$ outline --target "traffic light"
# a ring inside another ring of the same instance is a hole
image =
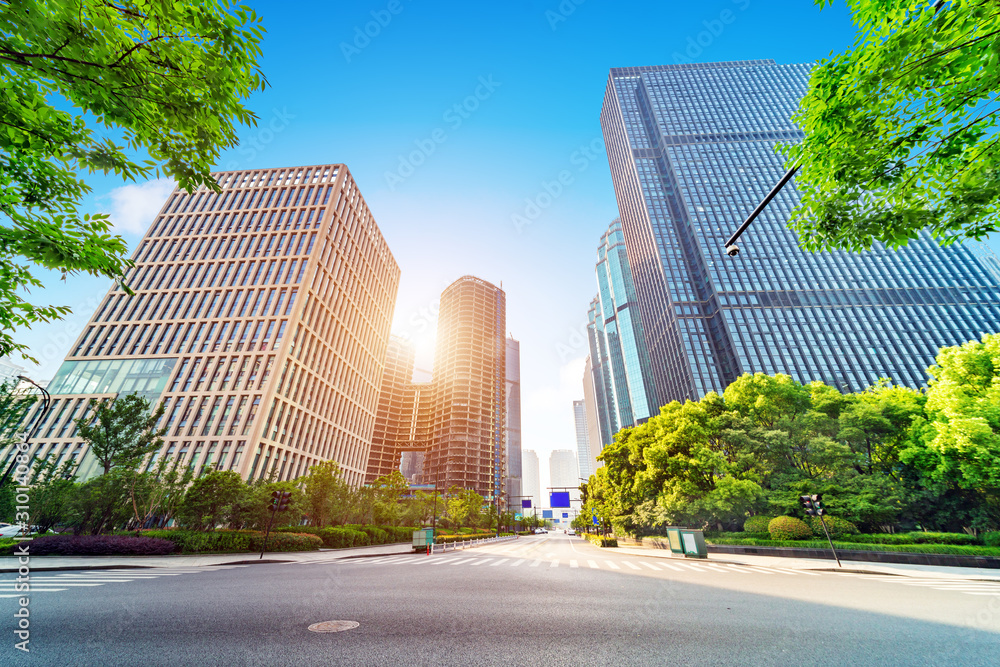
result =
[[[276,511],[279,509],[280,501],[282,496],[282,492],[278,491],[273,491],[271,495],[272,495],[272,500],[270,506],[271,511]]]
[[[288,510],[291,499],[292,494],[290,491],[280,492],[279,503],[277,507],[277,511],[284,511]]]
[[[800,501],[806,513],[811,516],[822,516],[824,513],[824,509],[822,503],[822,494],[813,494],[811,495],[804,495],[800,496]]]

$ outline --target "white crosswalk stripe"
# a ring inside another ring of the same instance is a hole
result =
[[[510,560],[509,558],[504,558],[490,564],[490,567],[495,567],[501,565],[501,564]]]
[[[577,568],[579,567],[578,562],[577,560],[570,560],[570,567],[573,568]]]
[[[189,568],[130,568],[86,571],[78,572],[39,572],[30,576],[27,582],[29,587],[27,591],[19,590],[24,582],[18,582],[12,572],[9,579],[0,579],[0,598],[7,599],[21,597],[35,593],[60,592],[81,588],[86,589],[99,587],[111,584],[117,584],[190,574],[194,574],[238,567],[248,567],[240,565],[210,566],[195,569]]]
[[[588,564],[590,568],[595,569],[599,569],[599,565],[593,560],[587,560]]]
[[[630,568],[634,570],[640,570],[640,568],[628,561],[622,561],[623,564]]]
[[[551,568],[555,568],[558,567],[559,563],[559,561],[560,560],[556,559],[552,561],[550,566]]]
[[[612,561],[608,560],[604,561],[609,567],[613,569],[618,570],[620,569],[620,567]]]

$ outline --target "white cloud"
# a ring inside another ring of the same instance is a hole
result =
[[[126,234],[144,234],[147,229],[175,187],[174,180],[161,178],[155,180],[122,186],[113,190],[100,200],[111,200],[110,210],[104,211],[109,214],[116,232]]]

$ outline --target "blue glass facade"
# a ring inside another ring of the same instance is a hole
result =
[[[650,361],[643,335],[641,319],[638,313],[635,288],[629,265],[621,222],[617,218],[602,236],[597,255],[596,274],[599,293],[592,304],[592,318],[597,340],[603,343],[603,352],[607,358],[605,365],[607,411],[614,414],[618,428],[632,426],[647,419],[658,412],[657,400],[651,377]]]
[[[619,429],[619,425],[613,399],[613,391],[610,370],[610,362],[603,328],[598,326],[598,321],[603,321],[603,315],[600,311],[601,306],[599,298],[595,297],[591,302],[588,314],[588,338],[590,353],[592,380],[601,442],[606,445],[611,443],[614,435]]]
[[[811,65],[752,61],[611,69],[601,120],[659,404],[721,391],[743,372],[787,373],[800,382],[820,380],[844,390],[859,391],[885,376],[902,385],[920,386],[938,349],[1000,330],[1000,276],[994,256],[983,247],[957,244],[942,249],[926,234],[897,252],[878,245],[865,254],[803,252],[785,224],[799,197],[793,183],[783,189],[740,241],[741,255],[728,259],[721,244],[785,172],[774,146],[803,137],[790,118],[807,86]]]

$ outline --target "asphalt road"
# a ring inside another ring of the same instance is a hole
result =
[[[1,664],[84,665],[727,665],[1000,665],[1000,584],[994,583],[727,566],[620,554],[556,533],[454,553],[226,567],[45,573],[32,574],[29,655],[15,650],[12,575],[0,576]],[[355,621],[357,628],[335,633],[310,633],[308,625],[331,620]]]

